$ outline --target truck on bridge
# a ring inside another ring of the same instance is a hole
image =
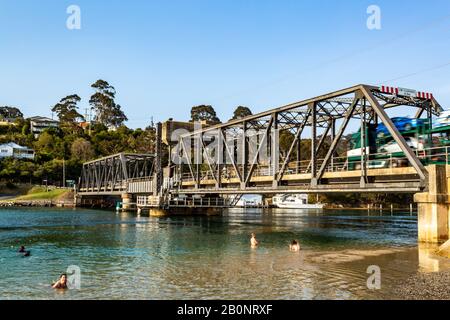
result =
[[[415,152],[417,156],[424,165],[439,164],[444,165],[449,164],[450,132],[450,124],[448,121],[450,112],[446,111],[441,116],[432,119],[432,126],[427,119],[416,119],[401,117],[392,119],[398,130],[405,139],[408,146]],[[377,126],[371,125],[367,126],[366,131],[366,151],[368,158],[368,168],[375,169],[379,168],[400,167],[406,167],[410,164],[408,160],[398,144],[390,134],[386,134],[386,127],[382,124]],[[350,170],[359,170],[361,167],[361,130],[351,135],[349,143],[350,149],[347,153],[347,159]]]

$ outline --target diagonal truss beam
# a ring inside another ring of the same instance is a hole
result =
[[[361,90],[370,103],[372,108],[374,109],[382,123],[384,123],[391,135],[400,147],[410,162],[416,170],[421,180],[424,181],[427,179],[427,172],[425,168],[421,162],[416,156],[411,149],[407,144],[405,139],[400,133],[381,105],[379,103],[372,93],[370,89],[365,86],[361,86]]]
[[[321,136],[319,143],[317,145],[316,150],[316,154],[319,154],[319,152],[321,149],[333,125],[333,120],[331,119],[326,127],[325,131]],[[309,171],[312,165],[312,161],[310,161],[307,167],[306,172],[310,172]]]
[[[309,118],[311,115],[311,109],[309,109],[307,114],[304,119],[303,124],[302,122],[296,133],[293,143],[292,143],[284,161],[280,170],[278,174],[277,181],[280,182],[283,176],[287,166],[289,162],[289,160],[295,146],[300,139],[303,132],[308,122]]]
[[[272,115],[269,122],[263,137],[257,150],[253,159],[247,176],[245,180],[245,184],[246,186],[249,182],[257,165],[258,157],[264,146],[266,146],[266,142],[268,141],[268,136],[272,128],[273,124],[275,120],[273,116]]]
[[[214,179],[217,183],[219,182],[214,171],[215,171],[212,166],[212,163],[210,158],[209,155],[208,151],[204,142],[203,137],[201,139],[203,150],[203,154],[206,158],[208,165],[209,170],[212,175]]]
[[[331,145],[319,170],[317,174],[317,180],[319,181],[323,176],[325,172],[326,167],[327,167],[332,156],[335,152],[338,144],[340,141],[342,136],[345,131],[350,120],[360,100],[360,97],[357,93],[351,106],[348,110],[343,122]]]
[[[120,160],[123,172],[123,176],[125,180],[128,180],[128,176],[127,165],[126,166],[127,162],[126,159],[124,155],[125,154],[120,154]]]
[[[192,176],[192,178],[196,180],[196,185],[198,182],[195,175],[193,170],[189,153],[187,151],[186,145],[184,139],[185,138],[181,138],[181,140],[183,151],[183,153],[184,155],[185,153],[188,164],[189,169]]]
[[[243,180],[239,170],[235,161],[235,157],[234,156],[230,150],[228,146],[227,142],[224,136],[222,129],[219,129],[219,133],[221,137],[221,140],[225,146],[225,148],[229,157],[231,161],[235,171],[241,183],[243,182]]]

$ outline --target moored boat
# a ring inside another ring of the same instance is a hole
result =
[[[278,195],[273,198],[273,205],[279,208],[302,209],[323,209],[325,205],[321,203],[311,204],[308,203],[308,195],[304,194],[299,194],[297,195]]]

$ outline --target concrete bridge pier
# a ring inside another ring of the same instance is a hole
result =
[[[450,232],[450,197],[448,192],[449,188],[450,178],[447,172],[447,166],[443,165],[431,165],[427,167],[429,183],[428,182],[429,187],[428,192],[423,193],[419,193],[414,196],[414,200],[418,205],[418,242],[439,244],[449,240]]]
[[[132,194],[127,193],[123,193],[121,197],[122,197],[122,210],[127,211],[132,210],[134,209],[133,196]]]
[[[189,207],[185,208],[172,208],[168,209],[154,208],[149,209],[149,215],[153,217],[157,217],[178,216],[216,216],[222,214],[222,209],[218,208],[202,208]]]

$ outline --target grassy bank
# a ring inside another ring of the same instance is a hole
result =
[[[61,189],[49,188],[48,191],[46,187],[36,186],[30,186],[28,187],[17,188],[14,197],[9,198],[4,201],[37,201],[41,200],[52,201],[57,201],[66,198],[71,191],[67,189]]]
[[[27,194],[16,197],[14,200],[57,200],[61,198],[70,191],[66,189],[55,189],[47,191],[45,187],[34,187],[28,191]]]

